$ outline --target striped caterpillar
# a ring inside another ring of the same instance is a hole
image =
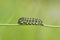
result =
[[[42,25],[43,27],[43,23],[40,19],[36,18],[28,18],[22,17],[18,19],[18,24],[24,24],[35,25]]]

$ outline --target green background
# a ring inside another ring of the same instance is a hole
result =
[[[18,18],[22,17],[26,17],[30,18],[28,17],[35,18],[39,18],[44,21],[44,23],[48,25],[48,24],[51,25],[57,26],[60,25],[60,0],[0,0],[0,24],[17,24]],[[60,28],[55,28],[43,26],[37,25],[20,25],[16,26],[0,26],[0,40],[60,40]]]

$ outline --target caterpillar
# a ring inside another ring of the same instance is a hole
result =
[[[18,19],[18,24],[23,24],[34,25],[42,25],[43,27],[43,23],[40,19],[36,18],[28,18],[22,17]]]

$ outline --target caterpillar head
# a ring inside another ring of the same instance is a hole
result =
[[[24,24],[24,22],[25,18],[23,17],[22,17],[18,19],[18,23],[20,24]]]

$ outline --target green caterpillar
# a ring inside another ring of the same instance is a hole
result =
[[[28,18],[22,17],[18,19],[18,24],[24,24],[35,25],[42,25],[43,27],[43,23],[40,19],[36,18]]]

